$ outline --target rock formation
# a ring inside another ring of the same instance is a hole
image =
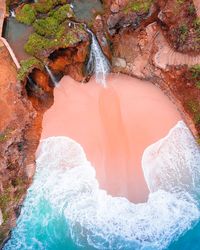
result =
[[[1,241],[6,237],[9,230],[14,224],[16,217],[18,214],[18,208],[22,201],[26,190],[31,180],[34,173],[32,170],[34,162],[34,153],[37,147],[40,134],[40,125],[37,131],[35,127],[39,118],[36,111],[29,100],[22,84],[17,79],[17,69],[8,51],[2,42],[0,40],[0,115],[1,119],[0,124],[0,204],[3,220],[0,230],[0,239]]]

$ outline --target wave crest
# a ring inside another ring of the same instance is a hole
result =
[[[199,174],[198,162],[199,158],[199,150],[190,133],[183,122],[179,122],[170,132],[167,137],[152,145],[145,150],[143,158],[143,166],[146,179],[151,191],[147,203],[133,204],[125,198],[111,196],[99,188],[94,169],[88,161],[82,148],[78,143],[66,137],[51,137],[42,141],[37,160],[37,170],[33,184],[30,188],[16,227],[13,231],[10,241],[5,245],[4,250],[14,249],[18,250],[33,249],[59,250],[64,249],[111,249],[136,249],[163,249],[194,225],[200,217],[200,212],[193,193],[198,186]]]

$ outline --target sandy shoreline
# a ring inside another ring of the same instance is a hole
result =
[[[103,88],[92,79],[88,84],[81,84],[66,76],[62,79],[58,88],[56,88],[54,94],[55,98],[54,105],[44,114],[42,139],[52,136],[64,135],[73,139],[82,145],[86,154],[88,159],[96,169],[98,179],[100,183],[100,187],[106,189],[110,194],[118,196],[126,196],[132,201],[137,202],[141,202],[145,201],[148,195],[148,189],[145,182],[141,166],[141,161],[142,155],[146,147],[167,135],[169,131],[181,118],[176,108],[164,94],[157,88],[153,84],[123,75],[111,75],[108,79],[107,88]]]

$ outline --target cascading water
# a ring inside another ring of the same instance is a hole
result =
[[[39,91],[39,87],[37,85],[30,76],[27,76],[27,83],[26,88],[34,92],[37,91]]]
[[[147,148],[143,156],[143,166],[145,177],[151,191],[147,203],[137,204],[129,202],[126,198],[112,197],[99,188],[98,182],[95,176],[95,170],[87,160],[84,152],[81,146],[73,140],[66,137],[51,137],[42,141],[37,160],[37,170],[33,184],[30,188],[15,229],[13,230],[11,238],[4,247],[4,250],[14,250],[41,249],[48,250],[83,249],[88,250],[92,249],[109,250],[117,249],[130,250],[150,250],[171,249],[170,244],[174,243],[179,237],[198,223],[200,218],[200,212],[196,192],[200,185],[200,171],[199,167],[200,157],[199,148],[189,130],[181,120],[169,133],[166,137]],[[198,237],[195,242],[199,247],[200,241]],[[180,246],[175,249],[191,249]]]
[[[58,83],[58,82],[55,76],[51,70],[48,65],[45,65],[46,72],[47,72],[51,80],[55,87]]]
[[[105,55],[104,55],[100,46],[97,40],[97,39],[91,30],[87,29],[86,28],[87,32],[91,35],[91,46],[89,59],[87,65],[87,71],[89,74],[93,74],[94,72],[96,79],[96,81],[101,84],[105,87],[106,85],[106,76],[110,71],[110,65],[108,60]]]
[[[15,18],[16,17],[15,10],[10,10],[9,13],[10,13],[10,17],[11,17]]]

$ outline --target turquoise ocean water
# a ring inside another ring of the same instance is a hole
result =
[[[33,184],[29,189],[16,227],[12,232],[11,238],[4,246],[3,250],[49,250],[104,249],[140,250],[158,250],[162,249],[175,250],[200,250],[200,244],[200,151],[187,127],[183,122],[179,122],[169,133],[166,137],[146,149],[143,156],[142,164],[145,178],[150,190],[149,200],[145,203],[137,204],[130,203],[126,198],[112,197],[99,188],[94,169],[88,161],[82,148],[78,143],[66,137],[51,137],[42,141],[37,159],[37,169]]]

